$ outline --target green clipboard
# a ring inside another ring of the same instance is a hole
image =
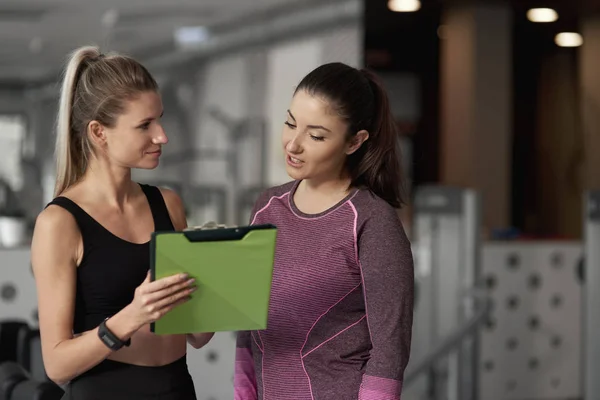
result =
[[[277,228],[272,224],[248,226],[204,229],[200,228],[190,229],[180,232],[154,232],[150,244],[150,260],[151,280],[155,280],[178,273],[185,273],[196,279],[197,289],[192,295],[191,300],[173,309],[151,325],[151,331],[159,335],[227,331],[266,330],[272,279]]]

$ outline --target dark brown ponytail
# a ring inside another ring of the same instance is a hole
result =
[[[301,81],[295,91],[304,90],[313,95],[319,95],[328,99],[339,115],[348,122],[350,135],[354,135],[361,130],[367,130],[370,138],[353,154],[348,157],[347,166],[351,179],[351,185],[355,187],[366,187],[395,208],[400,208],[405,202],[400,158],[399,137],[386,92],[377,76],[369,70],[364,69],[360,70],[341,63],[329,63],[316,68]]]

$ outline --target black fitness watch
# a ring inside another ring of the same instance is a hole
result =
[[[106,325],[107,318],[100,323],[98,331],[98,335],[101,341],[110,349],[114,351],[119,349],[124,346],[129,346],[131,342],[131,338],[126,341],[123,341],[117,337],[114,333],[110,331]]]

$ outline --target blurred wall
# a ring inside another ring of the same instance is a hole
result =
[[[585,169],[583,177],[585,188],[600,189],[600,158],[598,154],[600,147],[600,75],[598,67],[600,63],[600,16],[592,14],[582,20],[581,27],[585,42],[579,53],[579,68],[578,72],[579,80],[578,88],[581,100],[581,108],[580,115],[583,119],[583,134],[585,150],[584,154],[585,162]]]
[[[27,108],[27,103],[26,99],[22,90],[12,89],[0,89],[0,113],[17,113],[26,112]]]
[[[551,54],[543,59],[540,70],[534,140],[536,148],[535,163],[536,176],[535,183],[535,200],[536,207],[535,218],[531,227],[533,231],[554,236],[573,238],[581,237],[582,228],[583,160],[584,147],[579,110],[579,103],[577,89],[577,70],[576,59],[573,53],[567,50]]]
[[[512,127],[512,89],[511,14],[508,4],[473,4],[445,8],[442,18],[445,34],[441,44],[440,90],[441,112],[440,136],[441,140],[440,163],[440,175],[442,183],[454,186],[474,188],[481,193],[483,207],[482,220],[485,231],[510,225],[510,199],[511,185],[510,176],[512,157],[511,145]]]

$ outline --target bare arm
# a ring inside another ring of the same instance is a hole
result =
[[[98,338],[98,327],[74,338],[73,325],[75,303],[77,263],[82,250],[80,232],[74,219],[70,213],[57,206],[50,206],[40,214],[36,222],[31,249],[32,265],[37,288],[39,323],[44,365],[49,378],[58,384],[63,384],[93,367],[105,359],[112,351]],[[119,339],[128,340],[140,327],[157,320],[176,306],[188,300],[194,289],[193,282],[186,275],[175,275],[151,282],[149,273],[146,279],[135,291],[134,300],[129,305],[107,320],[106,325]]]
[[[185,209],[182,201],[179,195],[177,195],[174,191],[164,188],[160,188],[161,192],[165,201],[170,217],[176,231],[182,231],[187,228],[187,220],[185,214]],[[211,340],[215,333],[195,333],[193,334],[188,334],[187,339],[188,343],[197,349],[201,348],[207,344]]]
[[[74,338],[73,333],[77,259],[81,243],[81,237],[74,218],[67,211],[55,206],[50,206],[40,214],[36,222],[31,249],[32,265],[37,288],[39,321],[44,364],[49,378],[59,384],[63,384],[101,362],[110,354],[111,350],[100,341],[97,335],[97,328],[84,335]],[[125,309],[107,321],[107,327],[119,337],[126,340],[139,328],[127,314]]]

